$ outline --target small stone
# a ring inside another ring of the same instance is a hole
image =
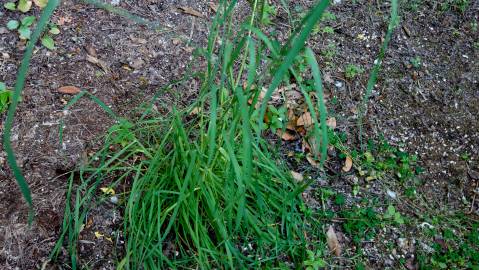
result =
[[[116,6],[118,6],[120,4],[120,0],[111,0],[111,5]]]
[[[397,244],[399,248],[403,251],[407,249],[408,245],[408,242],[406,238],[398,238],[397,240]]]
[[[336,80],[335,85],[337,88],[342,88],[343,87],[343,83],[341,81],[337,81]]]
[[[396,199],[397,195],[395,194],[397,193],[388,189],[387,191],[387,195],[393,199]]]
[[[110,202],[114,203],[112,204],[117,204],[118,202],[118,197],[117,196],[113,196],[110,198]]]

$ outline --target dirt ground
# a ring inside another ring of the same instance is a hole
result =
[[[62,31],[55,39],[57,49],[52,52],[41,46],[34,54],[22,102],[17,111],[12,137],[18,161],[32,190],[36,213],[35,223],[29,227],[27,223],[27,208],[6,164],[4,151],[0,151],[0,269],[37,269],[45,262],[58,236],[62,220],[66,186],[65,173],[75,168],[101,144],[101,135],[114,121],[94,103],[86,99],[80,101],[66,114],[63,108],[72,95],[58,93],[58,87],[72,85],[92,92],[121,116],[134,116],[134,107],[150,99],[160,87],[184,74],[186,66],[192,58],[192,44],[204,44],[208,34],[208,24],[213,13],[207,1],[181,0],[176,1],[146,0],[122,0],[119,5],[133,13],[166,26],[167,31],[158,31],[139,25],[113,14],[75,1],[63,1],[53,18]],[[479,71],[478,54],[479,31],[473,25],[479,18],[479,2],[472,0],[469,8],[463,13],[452,10],[440,12],[433,2],[421,5],[418,10],[404,9],[401,13],[401,23],[394,34],[385,58],[379,80],[371,98],[365,129],[369,137],[384,134],[387,140],[417,154],[423,167],[421,192],[433,205],[458,209],[473,209],[477,219],[479,205],[473,201],[478,192],[479,159]],[[387,25],[388,5],[373,1],[341,1],[329,9],[338,17],[333,26],[335,35],[319,34],[310,41],[324,72],[334,79],[326,84],[327,91],[338,99],[339,103],[327,105],[336,113],[338,129],[353,132],[351,128],[356,122],[357,108],[367,81],[367,71],[354,80],[344,80],[345,63],[351,63],[369,70],[376,56]],[[25,46],[15,33],[2,28],[8,20],[20,17],[18,13],[1,9],[0,14],[0,80],[12,88]],[[193,82],[159,98],[162,103],[185,103],[194,96],[197,84]],[[109,261],[107,248],[91,255],[93,269],[113,268],[115,262]],[[323,53],[331,42],[335,42],[337,51],[332,64],[322,64],[328,62]],[[200,12],[204,18],[184,14],[177,8],[183,6],[190,7]],[[86,60],[87,54],[93,54],[107,65],[102,67]],[[389,266],[385,258],[372,258],[374,268]],[[59,127],[61,118],[65,120],[64,143],[60,146]],[[418,56],[422,64],[421,68],[413,68],[410,60]],[[240,3],[237,14],[248,12],[247,3]],[[292,8],[311,4],[299,1],[291,4]],[[0,129],[3,133],[3,125],[6,115],[0,116]],[[467,163],[461,158],[466,152],[472,161]],[[176,38],[172,30],[191,42]],[[273,21],[285,22],[280,13]],[[473,203],[465,206],[462,198]],[[345,181],[336,186],[346,186]]]

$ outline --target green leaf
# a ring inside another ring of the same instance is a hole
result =
[[[46,47],[46,48],[50,50],[54,50],[55,48],[54,40],[49,36],[47,35],[45,35],[41,40],[42,45]]]
[[[30,28],[26,27],[22,25],[18,30],[21,39],[28,39],[26,40],[30,39],[31,33],[31,32]]]
[[[12,92],[8,90],[6,90],[6,88],[2,90],[1,91],[2,87],[1,85],[5,86],[5,84],[1,82],[0,83],[0,113],[1,113],[5,112],[8,108],[8,106],[10,103]]]
[[[26,16],[28,17],[24,17],[21,21],[22,26],[26,26],[27,27],[32,25],[36,19],[36,17],[34,16]]]
[[[5,91],[6,90],[6,86],[4,82],[0,82],[0,91]]]
[[[14,30],[18,28],[19,24],[20,23],[16,20],[12,20],[8,21],[7,25],[6,25],[9,30]]]
[[[8,2],[4,4],[4,7],[8,10],[15,11],[16,9],[15,3],[12,2]]]
[[[32,5],[32,1],[26,0],[20,0],[17,7],[18,9],[19,10],[24,13],[28,12],[30,10]]]
[[[60,31],[58,27],[54,26],[55,27],[51,27],[51,29],[49,31],[50,34],[57,35],[61,32]]]

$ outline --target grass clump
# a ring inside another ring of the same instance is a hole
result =
[[[276,157],[264,137],[267,127],[263,122],[271,95],[280,85],[289,84],[289,75],[294,76],[303,89],[301,75],[294,70],[294,60],[303,52],[310,67],[319,100],[312,101],[304,91],[315,125],[315,134],[321,142],[322,162],[326,157],[327,136],[326,127],[326,112],[321,85],[320,72],[312,51],[304,48],[305,41],[328,5],[328,1],[322,1],[313,7],[298,30],[282,48],[272,48],[270,39],[254,26],[255,12],[240,32],[232,28],[230,17],[236,2],[222,1],[219,11],[212,25],[208,45],[203,56],[207,61],[207,69],[197,77],[203,81],[198,100],[186,109],[171,109],[170,115],[160,116],[147,110],[139,120],[130,121],[121,119],[109,131],[104,148],[95,155],[89,164],[81,168],[77,175],[71,176],[62,236],[52,254],[52,260],[57,257],[64,240],[67,242],[71,263],[74,269],[80,264],[77,244],[85,219],[100,185],[106,179],[116,179],[111,186],[127,181],[132,183],[131,189],[119,200],[124,202],[123,233],[126,239],[124,256],[119,258],[118,269],[158,269],[183,267],[207,269],[216,268],[245,268],[278,267],[285,261],[301,265],[307,258],[307,236],[311,226],[302,213],[303,204],[300,195],[310,183],[296,183],[284,166]],[[73,178],[81,178],[81,185],[73,189]],[[267,84],[265,98],[259,99],[260,91]],[[261,58],[268,50],[271,57],[266,59]],[[259,67],[258,63],[266,63],[266,68]],[[255,40],[253,34],[257,35],[259,40]]]

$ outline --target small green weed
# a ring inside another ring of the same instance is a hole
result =
[[[6,25],[7,29],[11,31],[17,30],[20,39],[25,40],[30,40],[32,32],[31,28],[36,21],[36,16],[24,16],[20,21],[16,20],[9,20]],[[60,29],[54,23],[48,23],[48,32],[43,34],[41,38],[41,44],[45,47],[50,50],[55,50],[55,44],[53,39],[51,35],[57,35],[60,33]],[[15,11],[17,8],[13,2],[8,2],[3,6],[8,10]],[[19,7],[23,4],[19,2]],[[29,7],[27,11],[31,9]],[[17,9],[20,10],[20,8]]]
[[[374,209],[374,208],[366,204],[362,204],[361,206],[353,206],[353,208],[341,210],[338,215],[346,221],[342,225],[344,230],[353,240],[357,244],[364,240],[371,240],[376,236],[377,230],[381,225],[381,219],[378,213]]]
[[[393,205],[389,205],[387,209],[385,214],[383,216],[384,219],[393,221],[393,222],[398,224],[400,225],[404,224],[404,219],[401,214],[401,213],[397,211]]]
[[[440,10],[444,12],[446,11],[453,10],[459,11],[462,13],[464,13],[468,7],[470,3],[470,1],[468,0],[446,0],[440,4]]]
[[[321,52],[321,54],[324,58],[326,60],[325,62],[329,65],[331,65],[333,60],[338,53],[338,50],[336,44],[333,42],[329,42],[326,48],[326,49]]]
[[[277,12],[277,8],[269,3],[268,0],[264,0],[264,6],[261,8],[263,9],[261,15],[261,24],[266,25],[270,25],[272,22],[272,18],[274,18],[276,16]]]
[[[316,252],[309,250],[307,250],[307,253],[308,259],[304,261],[304,265],[306,270],[317,270],[321,268],[326,267],[326,263],[323,258],[323,255],[321,250],[317,250]]]
[[[345,77],[350,80],[355,78],[360,74],[364,72],[364,70],[358,66],[357,66],[353,64],[348,64],[345,69]]]
[[[6,83],[0,82],[0,113],[1,113],[5,112],[8,108],[9,103],[10,105],[11,100],[12,92],[9,90],[7,88],[5,84]]]
[[[419,69],[422,65],[422,59],[418,56],[416,56],[412,58],[411,57],[410,62],[411,64],[414,68]]]
[[[456,229],[445,228],[440,231],[442,232],[432,232],[433,237],[432,244],[433,251],[431,255],[424,251],[420,251],[418,257],[418,261],[421,269],[479,269],[479,223],[473,223],[470,227],[461,232]],[[465,220],[459,220],[462,224]]]

